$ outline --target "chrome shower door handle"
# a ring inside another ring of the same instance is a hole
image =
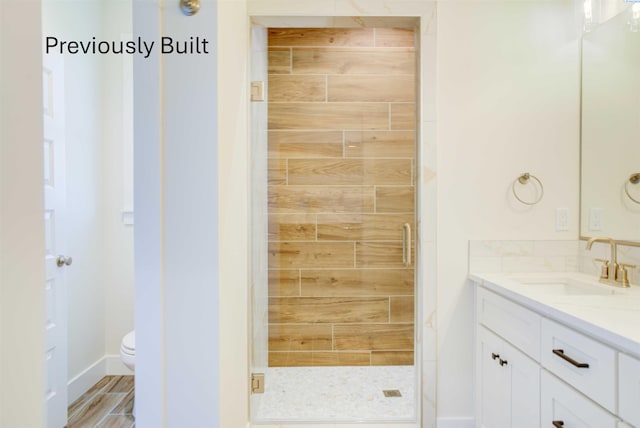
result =
[[[411,243],[412,239],[411,232],[411,227],[409,223],[405,223],[403,226],[403,264],[407,267],[411,265]]]

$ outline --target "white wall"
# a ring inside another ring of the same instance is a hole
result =
[[[248,149],[248,89],[247,85],[249,41],[249,31],[246,1],[220,0],[218,4],[218,42],[216,52],[218,59],[218,137],[219,149],[218,174],[220,185],[219,191],[220,251],[220,305],[219,309],[220,335],[220,427],[242,427],[246,425],[248,418],[248,322],[248,262],[249,258],[248,235],[249,214]]]
[[[219,258],[218,211],[218,127],[217,54],[165,55],[161,58],[157,50],[148,59],[136,58],[134,63],[135,153],[135,203],[136,331],[136,427],[206,427],[219,426],[221,399],[220,384],[230,379],[221,380],[220,331],[238,336],[241,325],[223,325],[221,311],[233,302],[223,301],[221,289],[240,290],[247,282],[222,282],[219,266],[226,257],[247,257],[233,252],[233,247],[224,249],[231,253]],[[216,49],[217,25],[217,4],[215,0],[204,0],[197,15],[185,17],[176,5],[165,8],[154,2],[134,2],[133,17],[134,37],[140,36],[147,40],[158,40],[162,36],[170,36],[177,40],[188,40],[192,36],[210,40],[210,47]],[[232,382],[243,383],[241,379],[234,378]]]
[[[164,418],[164,348],[163,315],[165,298],[162,267],[163,258],[162,245],[161,183],[162,159],[161,99],[159,58],[155,52],[146,60],[134,57],[134,190],[135,216],[138,220],[134,230],[135,285],[136,301],[135,315],[136,335],[136,367],[135,381],[136,401],[136,423],[141,427],[162,427]],[[133,3],[133,35],[155,40],[159,38],[160,9],[156,3],[139,1]]]
[[[134,290],[133,225],[124,225],[122,211],[133,209],[133,110],[132,87],[124,88],[124,84],[132,84],[132,75],[125,77],[125,73],[132,73],[132,57],[127,55],[112,55],[103,57],[103,87],[102,118],[104,123],[102,151],[104,180],[102,190],[104,209],[103,221],[104,243],[104,255],[103,270],[104,284],[105,338],[106,354],[118,356],[123,336],[134,329]],[[131,1],[103,1],[102,10],[102,32],[105,40],[119,40],[123,37],[132,33]]]
[[[43,393],[45,387],[44,354],[45,295],[44,290],[44,227],[43,220],[44,198],[43,190],[42,97],[42,61],[40,51],[40,3],[36,1],[18,3],[1,1],[0,6],[0,110],[0,427],[42,428],[46,419]]]
[[[473,323],[472,289],[466,281],[468,241],[486,239],[576,239],[578,231],[579,157],[579,49],[572,2],[467,1],[438,3],[438,255],[438,417],[469,416],[473,414]],[[544,182],[545,196],[538,205],[528,208],[514,201],[510,187],[514,179],[527,170]],[[569,208],[570,228],[564,232],[555,232],[555,210],[558,206]]]

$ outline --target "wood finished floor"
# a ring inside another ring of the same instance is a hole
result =
[[[135,421],[132,414],[134,398],[134,376],[106,376],[68,407],[68,419],[67,428],[135,428]]]

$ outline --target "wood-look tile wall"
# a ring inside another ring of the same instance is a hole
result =
[[[402,260],[402,225],[411,224],[415,239],[415,145],[416,140],[414,31],[410,29],[278,29],[269,29],[268,133],[269,235],[269,366],[380,365],[411,365],[414,361],[414,268],[404,266]]]

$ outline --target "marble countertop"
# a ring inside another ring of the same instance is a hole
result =
[[[470,273],[469,278],[476,283],[552,319],[567,325],[589,336],[634,356],[640,358],[640,286],[632,286],[626,289],[599,283],[597,278],[582,273],[572,272],[558,272],[554,273]]]

